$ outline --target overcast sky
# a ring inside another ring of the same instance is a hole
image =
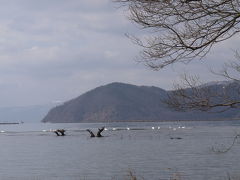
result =
[[[142,64],[138,64],[134,59],[138,54],[139,48],[133,44],[125,35],[125,33],[141,35],[142,31],[129,21],[125,11],[109,0],[12,0],[8,1],[4,0],[0,0],[1,4],[0,9],[0,107],[7,106],[20,106],[35,105],[68,100],[77,96],[95,87],[113,82],[120,82],[129,83],[137,85],[144,85],[157,86],[166,89],[170,89],[174,80],[178,79],[178,75],[184,72],[195,73],[201,76],[204,81],[211,81],[219,78],[209,72],[208,68],[213,67],[217,69],[221,66],[223,62],[233,59],[233,54],[232,50],[236,50],[239,40],[239,36],[234,38],[217,46],[207,57],[200,61],[195,61],[187,65],[177,64],[158,72],[150,70]]]

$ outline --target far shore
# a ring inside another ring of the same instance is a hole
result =
[[[15,122],[0,122],[0,125],[8,125],[19,124],[21,123]]]
[[[224,121],[237,121],[239,120],[240,122],[240,118],[229,119],[225,118],[227,119],[223,118],[225,119],[207,119],[203,120],[205,119],[197,120],[166,120],[152,121],[136,120],[120,121],[113,121],[109,122],[111,121],[94,122],[84,122],[86,121],[82,122],[40,122],[43,123],[51,123],[55,124],[60,123],[90,123],[88,124],[95,123],[136,123],[140,122],[147,123],[169,122],[212,122],[217,121],[215,122]]]

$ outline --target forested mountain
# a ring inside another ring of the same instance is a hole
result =
[[[70,123],[85,122],[116,122],[139,121],[167,121],[174,120],[172,121],[181,120],[209,120],[224,119],[235,118],[238,114],[238,109],[234,109],[221,113],[211,113],[194,111],[190,112],[176,112],[166,106],[161,100],[166,99],[167,91],[157,87],[139,86],[121,83],[112,83],[107,85],[99,87],[85,93],[80,96],[50,110],[46,117],[41,121],[44,122],[61,123],[66,122]],[[225,83],[221,84],[217,83],[217,84],[212,83],[208,85],[210,87],[220,89],[227,84]]]

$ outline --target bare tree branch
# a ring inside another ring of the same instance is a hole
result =
[[[197,57],[203,58],[215,44],[230,38],[240,31],[240,0],[157,0],[113,0],[128,7],[130,19],[141,27],[152,31],[146,41],[133,36],[132,38],[134,42],[143,48],[141,55],[142,61],[152,69],[157,70],[171,64],[178,62],[188,62]]]
[[[230,146],[226,148],[222,149],[217,149],[214,147],[212,147],[212,151],[218,153],[225,153],[231,150],[237,140],[240,136],[240,134],[237,134],[233,139],[233,140]]]
[[[174,84],[174,90],[169,93],[167,98],[164,102],[170,107],[178,111],[198,110],[205,111],[216,110],[219,112],[225,111],[231,108],[240,108],[240,83],[237,81],[229,81],[226,86],[224,85],[215,86],[211,86],[204,84],[200,82],[198,77],[183,75],[181,84]]]

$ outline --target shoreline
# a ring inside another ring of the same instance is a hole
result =
[[[110,121],[94,122],[39,122],[42,123],[49,123],[54,124],[67,123],[71,124],[76,123],[84,123],[93,124],[100,123],[98,124],[105,123],[154,123],[171,122],[213,122],[230,121],[240,121],[240,118],[235,118],[237,119],[219,119],[203,120],[169,120],[153,121],[136,120],[134,121],[135,120],[129,121],[116,121],[108,122]]]
[[[19,124],[21,123],[14,122],[10,123],[6,122],[7,123],[0,123],[0,125],[12,125]]]

